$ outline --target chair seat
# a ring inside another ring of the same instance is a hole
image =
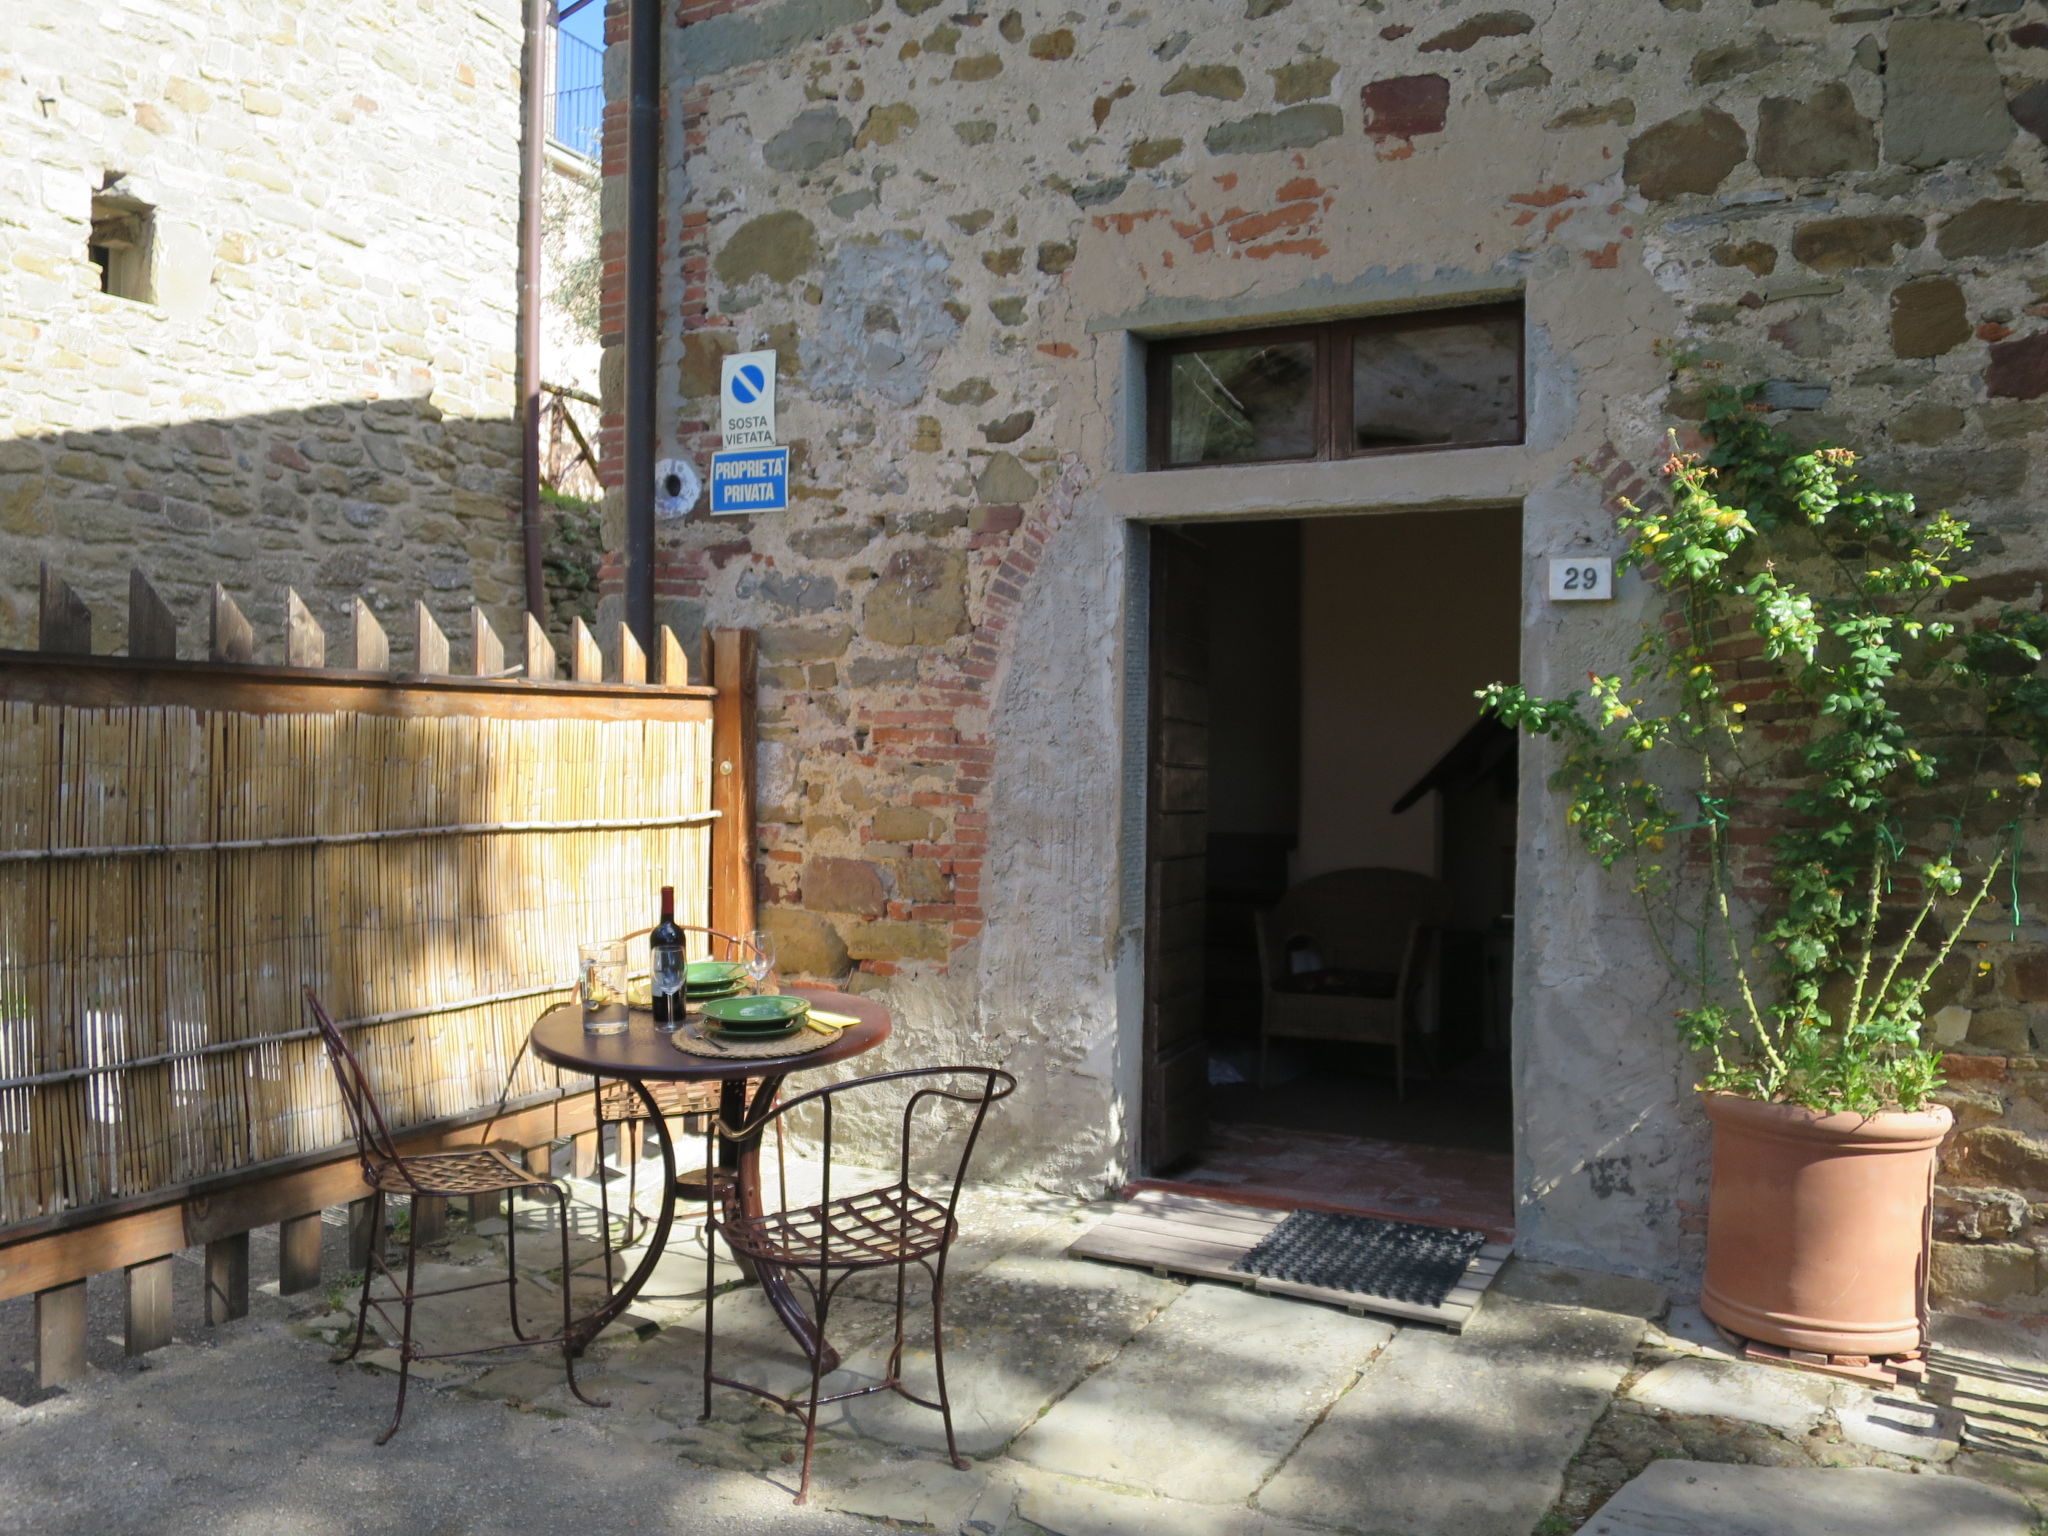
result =
[[[1297,995],[1332,996],[1377,999],[1395,998],[1399,980],[1398,974],[1391,972],[1336,968],[1324,968],[1288,975],[1273,984],[1276,991]]]
[[[674,1082],[654,1080],[644,1084],[664,1117],[715,1113],[720,1107],[720,1084],[716,1082]],[[647,1117],[646,1105],[630,1082],[608,1078],[601,1083],[598,1094],[597,1113],[600,1122],[638,1121]]]
[[[751,1258],[784,1266],[854,1268],[918,1260],[943,1248],[955,1232],[945,1206],[901,1184],[835,1199],[829,1202],[765,1215],[727,1220],[719,1229],[732,1249]]]
[[[369,1182],[372,1188],[389,1194],[446,1196],[484,1194],[534,1186],[554,1187],[551,1181],[528,1172],[494,1149],[414,1155],[375,1163]]]

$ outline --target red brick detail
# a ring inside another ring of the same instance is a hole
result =
[[[1391,138],[1407,139],[1443,131],[1446,124],[1450,84],[1445,76],[1432,74],[1390,78],[1366,84],[1361,91],[1365,133],[1378,141]]]

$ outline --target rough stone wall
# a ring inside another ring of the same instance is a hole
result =
[[[714,446],[718,359],[731,350],[776,347],[796,503],[788,514],[672,524],[662,532],[664,615],[686,633],[702,619],[762,629],[763,897],[792,968],[889,992],[920,1060],[957,1052],[1018,1067],[1030,1097],[1000,1128],[999,1162],[1014,1175],[1097,1186],[1131,1169],[1138,1104],[1137,888],[1127,772],[1144,739],[1126,662],[1142,640],[1142,574],[1128,530],[1153,520],[1522,503],[1526,556],[1524,682],[1556,692],[1624,650],[1643,603],[1547,606],[1539,584],[1545,555],[1611,548],[1614,497],[1640,492],[1691,398],[1672,378],[1674,348],[1737,379],[1764,378],[1789,429],[1869,449],[1879,472],[1981,523],[1996,574],[1959,603],[2036,598],[2048,561],[2029,494],[2047,417],[2048,23],[2017,3],[1637,5],[1571,0],[1516,5],[1338,0],[1160,0],[1145,6],[943,5],[937,0],[725,0],[685,6],[670,50],[662,432],[701,460]],[[1667,1019],[1674,1003],[1618,887],[1577,856],[1533,753],[1524,789],[1516,1013],[1521,1247],[1543,1256],[1676,1277],[1695,1268],[1703,1221],[1705,1139]],[[1135,332],[1358,313],[1520,292],[1528,309],[1530,426],[1525,446],[1336,464],[1137,475],[1131,451]],[[2015,1306],[2048,1307],[2022,1206],[2048,1196],[2037,1118],[2021,1107],[2003,1121],[2028,1159],[1992,1164],[1966,1135],[1944,1180],[1988,1179],[2008,1224],[1944,1227],[1943,1263],[1978,1241],[2013,1255]],[[2040,1028],[2017,996],[1963,1021],[1959,1055],[2012,1050],[2001,1031]],[[1992,1297],[1966,1278],[1950,1300]]]
[[[410,623],[390,622],[423,596],[448,628],[464,620],[472,594],[506,627],[521,605],[514,386],[521,21],[517,0],[343,0],[320,7],[266,0],[180,0],[84,7],[67,0],[12,0],[0,36],[0,147],[11,173],[0,181],[0,645],[33,645],[37,561],[51,561],[95,608],[97,649],[122,646],[127,569],[139,565],[183,620],[187,651],[204,645],[203,594],[222,581],[266,639],[278,634],[284,586],[295,586],[334,633],[357,592],[386,617],[396,651],[409,652]],[[155,303],[105,295],[86,251],[92,200],[114,174],[125,192],[155,207]]]

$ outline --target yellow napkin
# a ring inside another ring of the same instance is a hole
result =
[[[809,1019],[834,1027],[841,1028],[855,1025],[860,1022],[857,1017],[840,1014],[812,1007],[807,1014]]]

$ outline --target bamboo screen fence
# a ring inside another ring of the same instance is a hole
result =
[[[0,1228],[329,1147],[349,1137],[321,1045],[304,1014],[299,988],[310,983],[351,1035],[396,1127],[462,1114],[558,1086],[522,1049],[533,1017],[568,989],[578,941],[629,934],[653,921],[659,885],[677,886],[681,922],[707,925],[711,870],[711,689],[407,677],[14,656],[0,658]]]

